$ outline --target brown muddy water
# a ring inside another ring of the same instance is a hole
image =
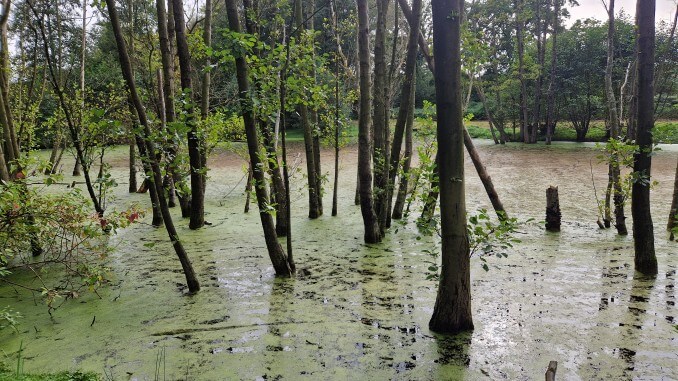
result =
[[[537,222],[521,229],[520,242],[507,259],[489,258],[490,271],[484,272],[477,258],[472,259],[474,332],[454,337],[438,336],[427,329],[435,298],[436,283],[426,280],[425,250],[434,247],[429,239],[418,240],[413,224],[395,224],[381,245],[363,245],[360,212],[354,203],[356,149],[347,149],[342,157],[339,217],[331,217],[331,187],[324,201],[326,215],[315,221],[306,219],[306,200],[300,187],[294,193],[293,226],[295,257],[300,273],[295,279],[275,279],[266,251],[257,213],[243,214],[243,160],[228,152],[218,152],[212,160],[207,196],[207,219],[214,224],[199,231],[188,231],[186,221],[176,220],[203,287],[197,295],[187,296],[180,267],[166,239],[166,232],[141,223],[125,230],[112,239],[116,249],[109,259],[112,283],[97,296],[89,295],[65,304],[50,317],[39,296],[5,286],[0,287],[0,306],[10,304],[24,316],[16,333],[7,329],[0,333],[0,346],[8,363],[16,362],[16,352],[22,344],[25,372],[83,369],[98,372],[113,380],[263,380],[386,379],[413,380],[542,379],[549,360],[559,361],[558,378],[567,380],[620,379],[665,380],[678,378],[678,340],[676,298],[677,243],[668,242],[665,230],[678,147],[667,146],[653,158],[653,176],[660,183],[652,192],[659,274],[654,280],[634,274],[632,239],[597,229],[591,166],[599,195],[605,185],[607,166],[597,163],[593,146],[577,144],[497,146],[478,140],[479,148],[509,214],[523,219],[543,220],[546,187],[559,185],[564,228],[560,234],[546,233]],[[466,162],[468,211],[490,206],[471,164]],[[114,151],[115,177],[125,183],[124,150]],[[121,184],[117,204],[148,200],[146,195],[127,195]],[[333,169],[329,150],[324,156],[325,172]],[[295,184],[303,183],[301,174],[295,175]]]

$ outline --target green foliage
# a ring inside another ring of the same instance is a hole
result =
[[[5,305],[0,311],[0,331],[6,328],[10,327],[15,328],[21,316],[18,312],[13,311],[11,307]],[[3,274],[4,267],[0,269],[0,277],[7,275],[6,273]]]
[[[47,189],[60,176],[50,176],[42,180],[34,174],[43,172],[47,164],[24,160],[16,181],[0,184],[0,282],[8,283],[42,294],[50,312],[59,306],[54,301],[76,298],[84,291],[95,291],[106,282],[107,271],[102,262],[109,250],[107,243],[110,234],[129,225],[140,217],[142,212],[135,207],[120,212],[112,211],[101,217],[92,213],[90,203],[77,188],[63,192],[53,192]],[[32,273],[37,284],[22,282],[13,278],[14,273]],[[47,271],[53,271],[57,274],[53,284],[49,283],[40,275]]]
[[[678,144],[678,122],[672,121],[659,121],[661,122],[656,122],[653,131],[653,139],[655,143],[674,144]]]

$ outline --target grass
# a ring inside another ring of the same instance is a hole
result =
[[[657,121],[655,125],[653,134],[655,143],[678,144],[678,121]],[[492,135],[490,131],[488,121],[474,120],[465,124],[471,137],[482,139],[492,139]],[[560,122],[557,127],[554,134],[553,141],[576,141],[576,132],[569,123]],[[593,121],[589,130],[586,136],[586,141],[593,142],[603,142],[606,138],[606,133],[604,121]],[[350,143],[357,142],[358,128],[357,121],[351,120],[348,125],[344,130],[345,137]],[[287,131],[287,141],[292,142],[303,142],[303,131],[298,128]],[[513,133],[512,128],[505,131],[510,135]],[[395,127],[395,120],[391,120],[391,127]],[[417,122],[415,122],[415,129],[417,129]],[[541,136],[540,141],[545,140]]]

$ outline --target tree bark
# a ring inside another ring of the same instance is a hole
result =
[[[527,104],[527,82],[525,77],[524,60],[524,31],[525,27],[524,12],[524,0],[515,0],[516,14],[515,16],[516,20],[517,51],[519,64],[518,71],[518,75],[520,83],[520,130],[521,138],[524,143],[529,143],[530,141],[528,126],[527,125],[529,120]]]
[[[670,231],[675,228],[678,224],[678,162],[676,166],[676,171],[674,179],[674,188],[671,207],[669,214],[667,229]],[[674,235],[672,231],[671,238],[673,240]]]
[[[189,226],[190,229],[200,229],[204,224],[204,192],[205,174],[204,161],[202,157],[201,147],[203,144],[199,136],[197,124],[195,120],[193,102],[191,71],[191,59],[185,29],[185,25],[183,5],[183,0],[172,0],[174,17],[174,24],[176,36],[177,51],[179,58],[181,85],[186,97],[188,97],[189,106],[186,112],[186,117],[185,122],[189,130],[187,134],[190,167],[191,189],[190,219]]]
[[[365,230],[364,239],[365,243],[377,243],[381,241],[382,237],[374,205],[372,186],[372,152],[371,147],[372,139],[370,118],[371,114],[370,95],[371,91],[370,74],[369,22],[367,0],[357,0],[358,22],[358,48],[360,79],[360,103],[358,149],[358,181],[361,211]]]
[[[438,292],[432,317],[428,327],[435,332],[453,333],[473,329],[471,303],[470,252],[466,226],[466,213],[464,183],[463,124],[462,120],[460,30],[463,0],[432,0],[432,6],[435,60],[438,64],[435,76],[437,115],[437,131],[440,157],[441,219],[442,264]]]
[[[466,148],[488,196],[493,207],[499,219],[502,220],[506,219],[508,216],[499,197],[499,196],[494,187],[491,177],[487,171],[480,158],[480,155],[474,145],[471,136],[465,128],[463,130],[463,135],[464,145]]]
[[[640,149],[634,156],[634,171],[642,180],[635,181],[632,186],[632,205],[633,231],[635,254],[635,267],[637,271],[647,275],[657,274],[658,270],[654,242],[653,225],[650,208],[651,159],[652,145],[652,131],[654,123],[653,107],[654,87],[655,21],[655,0],[637,0],[636,16],[638,47],[637,58],[638,66],[637,73],[638,95],[637,126],[637,143]]]
[[[555,83],[557,59],[557,41],[561,0],[554,0],[554,7],[552,28],[553,26],[551,57],[551,62],[549,83],[547,92],[546,135],[545,144],[550,146],[555,129],[555,122],[554,118],[555,108]]]
[[[106,0],[106,3],[118,50],[119,59],[124,79],[126,83],[139,120],[143,128],[143,134],[140,138],[147,150],[147,154],[143,159],[148,161],[152,169],[153,179],[152,185],[156,190],[166,229],[175,251],[180,261],[188,286],[189,292],[194,293],[200,290],[200,286],[197,278],[195,275],[192,265],[175,229],[162,187],[162,179],[161,170],[155,154],[156,151],[151,137],[152,134],[146,114],[145,110],[138,95],[131,69],[131,65],[118,19],[117,11],[115,7],[115,0]]]
[[[282,276],[289,276],[293,275],[294,264],[291,257],[286,254],[279,242],[276,233],[273,219],[267,208],[269,201],[267,189],[262,185],[266,182],[259,154],[259,145],[252,101],[250,97],[250,90],[247,64],[244,56],[240,55],[235,57],[236,67],[236,72],[239,94],[247,139],[247,143],[251,166],[255,183],[255,191],[265,239],[270,258],[277,275]],[[241,33],[241,27],[235,0],[226,0],[226,5],[229,27],[234,32]]]
[[[546,191],[546,231],[556,232],[560,231],[561,227],[561,212],[559,202],[558,187],[550,186]]]
[[[413,111],[410,100],[415,89],[414,85],[416,76],[416,62],[418,49],[418,39],[420,28],[422,0],[413,0],[412,7],[412,16],[408,38],[404,74],[404,78],[400,98],[400,107],[398,113],[391,149],[390,157],[389,180],[387,188],[388,192],[387,200],[388,204],[387,212],[392,216],[402,217],[402,202],[399,213],[392,212],[391,204],[393,199],[393,193],[395,189],[395,180],[400,166],[401,156],[401,148],[406,127],[410,115]],[[401,183],[408,174],[403,171],[400,179]],[[405,160],[410,159],[407,156]]]
[[[389,127],[387,99],[388,87],[386,62],[385,58],[386,48],[385,36],[386,32],[386,19],[390,0],[377,0],[377,22],[375,35],[374,58],[373,110],[373,131],[374,189],[375,211],[382,236],[385,230],[388,211],[388,204],[387,200],[388,192],[389,166],[388,153]]]
[[[605,82],[606,96],[609,115],[609,125],[611,138],[616,139],[620,139],[621,131],[612,79],[614,60],[614,36],[615,24],[614,5],[615,0],[609,0],[608,9],[607,61],[605,73]],[[607,188],[613,192],[613,196],[615,216],[615,226],[619,235],[627,235],[628,231],[625,223],[624,206],[625,202],[622,187],[620,181],[620,175],[619,160],[616,154],[611,155],[608,170],[609,174],[608,178],[611,185]],[[605,218],[609,220],[609,207],[607,207]],[[609,200],[607,194],[605,199]]]

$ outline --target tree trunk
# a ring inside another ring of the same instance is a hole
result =
[[[130,139],[129,148],[129,180],[128,193],[136,193],[138,185],[137,184],[136,156],[135,153],[135,143],[133,139]],[[130,135],[134,135],[133,127],[131,128]]]
[[[467,130],[463,128],[463,136],[464,144],[466,148],[488,196],[493,207],[499,219],[502,220],[509,218],[498,195],[494,187],[490,176],[482,162],[479,154],[473,143],[472,139]]]
[[[637,124],[637,143],[640,149],[634,156],[634,172],[646,181],[635,181],[632,186],[632,206],[633,230],[635,253],[635,267],[637,271],[647,275],[655,275],[658,271],[654,243],[653,226],[650,209],[651,158],[652,146],[652,131],[654,123],[653,107],[654,85],[655,19],[655,0],[637,0],[636,16],[638,47],[637,57],[638,67],[637,71],[638,97]]]
[[[151,137],[152,133],[148,121],[145,110],[138,95],[131,69],[130,59],[126,49],[119,22],[114,0],[106,0],[106,3],[118,50],[119,58],[122,72],[138,117],[143,129],[143,139],[140,135],[140,142],[142,139],[148,154],[143,159],[149,162],[152,170],[153,178],[153,185],[156,190],[160,207],[165,224],[166,229],[175,251],[180,261],[188,286],[189,292],[194,293],[200,290],[200,286],[197,278],[195,275],[192,265],[175,229],[162,187],[162,179],[161,170],[155,154],[156,151]]]
[[[402,216],[402,202],[399,213],[391,212],[391,204],[395,187],[395,179],[399,169],[401,157],[400,153],[406,126],[408,122],[410,114],[414,112],[410,105],[410,99],[415,89],[414,85],[416,76],[416,61],[418,49],[418,37],[420,28],[422,0],[413,0],[412,7],[412,16],[408,38],[404,75],[400,97],[400,106],[397,118],[390,155],[389,181],[387,186],[388,194],[387,198],[388,202],[388,213],[400,217]],[[400,179],[401,182],[408,176],[406,172]],[[409,160],[407,156],[405,160]]]
[[[487,116],[490,127],[495,126],[499,132],[500,136],[499,141],[501,144],[505,144],[506,142],[510,140],[504,128],[500,124],[496,123],[494,117],[493,119],[492,113],[487,104],[487,101],[481,83],[476,83],[475,87],[480,98]],[[496,138],[495,141],[496,144]]]
[[[76,151],[76,168],[78,163],[85,163],[82,167],[87,190],[96,212],[99,217],[103,217],[104,209],[97,196],[90,176],[89,169],[90,164],[86,160],[79,133],[70,109],[66,101],[64,93],[59,80],[59,75],[57,74],[49,47],[49,40],[46,32],[43,18],[38,13],[31,0],[27,0],[26,3],[30,8],[37,20],[38,25],[43,42],[43,51],[45,55],[45,60],[50,73],[51,82],[64,114],[73,145]]]
[[[558,187],[550,186],[546,191],[546,231],[557,232],[561,230],[561,212],[559,202]]]
[[[314,164],[316,184],[316,193],[318,213],[319,215],[323,215],[323,205],[322,198],[323,194],[321,162],[320,130],[321,126],[319,122],[318,110],[314,105],[309,111],[310,122],[313,133],[313,144]],[[309,10],[307,18],[308,22],[308,29],[315,32],[314,26],[315,6],[315,1],[309,1]],[[315,65],[312,65],[311,70],[311,77],[314,84],[317,82]],[[315,62],[315,41],[312,41],[311,54],[313,58],[313,62]]]
[[[291,257],[286,254],[279,242],[276,233],[273,219],[267,208],[269,201],[267,189],[263,185],[266,181],[259,153],[259,145],[255,118],[254,117],[252,100],[250,94],[247,63],[244,56],[237,56],[235,60],[236,64],[236,71],[242,114],[244,121],[248,150],[255,183],[255,191],[265,239],[270,258],[277,275],[282,276],[291,276],[294,272],[294,264]],[[226,0],[226,7],[228,16],[229,28],[236,33],[241,33],[241,29],[237,6],[234,0]]]
[[[364,239],[365,243],[377,243],[381,241],[382,236],[375,210],[372,186],[372,156],[371,143],[372,145],[370,118],[371,114],[370,95],[371,90],[370,75],[369,21],[367,0],[357,0],[358,22],[358,48],[360,79],[360,104],[358,150],[358,167],[360,204],[365,230]]]
[[[315,162],[316,156],[314,150],[314,134],[313,127],[310,121],[308,106],[302,103],[298,108],[304,135],[305,156],[306,160],[308,186],[309,192],[309,218],[314,219],[320,217],[319,200],[319,190],[317,187],[318,182],[317,177],[317,172]],[[305,29],[301,0],[294,1],[295,22],[299,33]]]
[[[338,29],[338,24],[336,4],[336,0],[332,0],[330,7],[333,29],[336,45],[336,50],[334,55],[335,65],[334,79],[335,81],[335,107],[334,124],[335,122],[334,141],[335,154],[334,161],[334,180],[332,206],[332,216],[337,216],[338,212],[338,188],[339,176],[340,132],[341,127],[340,110],[341,103],[340,100],[340,89],[339,80],[340,68],[339,61],[341,49],[341,42]]]
[[[287,235],[288,210],[285,187],[275,146],[275,137],[272,125],[267,115],[260,115],[257,119],[257,123],[262,136],[267,158],[265,165],[268,173],[271,179],[271,196],[276,209],[276,232],[278,237],[282,237]],[[248,34],[254,35],[258,35],[258,26],[256,23],[257,12],[256,5],[250,0],[243,0],[245,15],[245,26]],[[261,92],[261,84],[254,78],[254,85],[258,92]]]
[[[187,134],[190,167],[191,189],[190,218],[189,229],[200,229],[204,224],[204,193],[205,171],[201,148],[204,144],[199,136],[198,129],[195,119],[192,98],[191,59],[185,29],[185,23],[183,5],[183,0],[172,0],[173,4],[174,18],[174,24],[176,36],[177,50],[179,60],[181,83],[182,88],[188,98],[189,106],[186,112],[186,118],[185,122],[189,130]]]
[[[412,84],[413,88],[410,94],[407,106],[410,109],[406,123],[405,132],[405,149],[403,153],[404,160],[402,166],[398,191],[392,214],[392,219],[401,219],[403,216],[403,211],[408,191],[411,174],[410,170],[411,166],[413,151],[413,131],[416,78],[413,78]]]
[[[516,27],[517,49],[518,59],[519,63],[518,74],[521,89],[520,94],[520,128],[521,140],[526,143],[529,143],[529,132],[527,124],[529,120],[527,104],[527,82],[525,77],[524,60],[524,31],[525,27],[524,12],[524,0],[515,0],[516,14]]]
[[[605,80],[606,96],[609,115],[609,125],[611,138],[616,139],[620,139],[621,131],[612,80],[614,60],[614,30],[615,26],[614,5],[614,0],[609,0],[608,9],[607,62],[605,73]],[[625,221],[624,210],[624,204],[625,202],[620,177],[619,159],[616,154],[610,156],[609,171],[609,180],[612,186],[615,215],[615,225],[619,235],[627,235],[628,233]],[[609,213],[606,213],[606,218],[609,219]]]
[[[551,60],[550,75],[547,93],[547,104],[546,127],[546,139],[545,144],[550,146],[555,128],[554,111],[555,113],[555,83],[557,59],[557,41],[561,0],[554,0],[553,25],[552,23],[553,30],[552,39]]]
[[[385,56],[386,48],[385,42],[386,26],[386,19],[388,11],[389,0],[377,0],[377,15],[374,52],[374,75],[373,96],[373,124],[374,196],[375,203],[374,208],[382,236],[386,225],[388,203],[387,199],[388,173],[388,151],[389,125],[387,105],[387,72]]]
[[[0,89],[1,96],[0,103],[4,116],[1,121],[5,131],[5,153],[9,159],[6,164],[11,164],[11,162],[20,158],[20,149],[14,126],[11,110],[9,89],[10,81],[10,62],[8,36],[8,23],[11,4],[11,0],[4,0],[2,3],[2,15],[0,15]]]
[[[674,188],[671,207],[668,220],[667,229],[671,232],[678,224],[678,163],[676,166],[676,172],[674,180]],[[674,235],[672,231],[671,238],[673,240]]]
[[[441,221],[442,262],[439,286],[433,314],[429,324],[430,329],[437,332],[452,333],[473,329],[471,303],[470,252],[466,226],[466,213],[464,183],[463,129],[461,102],[461,78],[460,25],[463,1],[459,0],[432,0],[432,6],[435,60],[438,64],[435,79],[437,114],[437,131],[440,157]]]

